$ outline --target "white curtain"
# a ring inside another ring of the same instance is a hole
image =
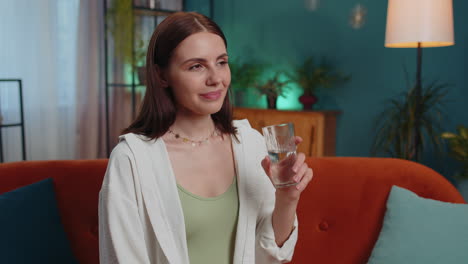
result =
[[[105,101],[104,55],[104,43],[103,39],[104,33],[103,4],[103,0],[80,0],[78,27],[78,41],[77,54],[79,54],[77,61],[77,79],[76,88],[77,120],[77,134],[75,139],[76,147],[76,158],[81,159],[91,159],[107,157],[105,141]]]
[[[105,93],[103,41],[104,31],[103,20],[103,0],[0,0],[0,79],[21,79],[23,83],[23,95],[25,120],[26,157],[30,160],[101,158],[106,156],[104,92]],[[19,119],[18,95],[13,83],[0,83],[0,123],[17,123]],[[16,128],[0,129],[1,133],[4,161],[21,160],[21,129]],[[182,0],[160,0],[161,8],[181,10]],[[128,109],[131,101],[127,101],[126,106],[117,105],[121,108]],[[147,34],[151,35],[154,25],[153,21]],[[111,108],[119,102],[115,101],[109,102]]]
[[[0,79],[7,78],[17,78],[23,80],[23,93],[25,122],[26,154],[28,160],[65,159],[73,159],[77,157],[77,98],[78,68],[78,59],[85,54],[78,54],[78,42],[79,0],[0,0]],[[18,139],[20,135],[19,129],[2,129],[4,161],[14,161],[21,157],[21,143]],[[0,112],[5,123],[18,117],[18,109],[16,99],[10,99],[13,95],[0,87]]]

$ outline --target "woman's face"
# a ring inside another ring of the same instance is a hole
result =
[[[230,70],[228,64],[228,55],[222,38],[215,34],[207,32],[200,32],[191,35],[182,41],[176,48],[169,62],[168,70],[165,73],[165,77],[169,85],[173,91],[177,106],[176,110],[198,115],[208,115],[218,112],[221,108],[231,80]]]

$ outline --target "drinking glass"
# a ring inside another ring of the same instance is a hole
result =
[[[293,179],[295,173],[292,168],[296,160],[296,148],[294,132],[294,123],[284,123],[286,124],[281,124],[264,127],[262,129],[266,144],[267,151],[271,161],[270,174],[273,185],[277,188],[287,187],[298,184]]]

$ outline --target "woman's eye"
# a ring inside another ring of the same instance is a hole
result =
[[[220,61],[219,64],[222,65],[227,65],[228,63],[228,61]]]
[[[202,65],[201,64],[197,64],[195,65],[194,65],[190,67],[189,66],[189,70],[197,70],[202,68]]]

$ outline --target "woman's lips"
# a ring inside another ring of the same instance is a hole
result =
[[[216,100],[220,98],[222,93],[221,90],[219,90],[217,91],[201,94],[200,95],[200,96],[206,99],[211,100]]]

